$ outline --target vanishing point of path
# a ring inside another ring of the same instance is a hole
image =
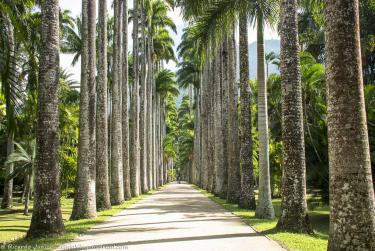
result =
[[[269,251],[284,250],[275,242],[270,240],[266,237],[257,233],[242,221],[239,217],[235,216],[187,184],[170,184],[158,192],[133,205],[119,214],[111,218],[103,224],[98,225],[85,234],[63,246],[58,250],[93,250],[168,251],[243,251],[247,250],[262,251]]]

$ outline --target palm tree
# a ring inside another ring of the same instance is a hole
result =
[[[92,218],[96,217],[96,198],[95,194],[96,158],[96,148],[91,146],[96,146],[95,118],[96,106],[95,74],[96,70],[95,64],[96,56],[95,46],[96,24],[95,19],[96,13],[95,11],[96,7],[94,1],[82,0],[82,45],[81,68],[80,112],[79,134],[78,155],[78,162],[76,182],[76,188],[72,214],[70,219],[75,220],[86,218]]]
[[[240,90],[241,94],[240,98],[241,108],[241,153],[240,151],[241,157],[242,177],[241,184],[241,196],[239,205],[242,207],[254,210],[256,207],[254,189],[254,173],[252,159],[252,135],[251,106],[251,91],[249,83],[248,35],[248,19],[247,15],[242,15],[239,22],[240,46]]]
[[[140,81],[140,119],[139,123],[140,145],[140,185],[142,194],[148,192],[148,181],[147,183],[148,176],[147,172],[148,168],[147,163],[147,138],[146,140],[147,128],[146,124],[147,120],[146,114],[147,106],[147,87],[148,71],[146,59],[146,25],[145,8],[144,1],[142,1],[140,12],[140,31],[141,35],[140,44],[140,54],[141,52],[140,61],[141,70]]]
[[[306,175],[304,137],[303,118],[302,95],[300,66],[297,21],[297,0],[282,0],[280,4],[280,24],[281,50],[281,69],[282,91],[282,124],[283,158],[282,191],[281,215],[278,222],[277,227],[283,230],[295,232],[312,232],[308,219],[306,200]]]
[[[108,128],[107,87],[107,4],[106,0],[99,0],[99,28],[98,35],[99,33],[98,77],[97,94],[98,92],[97,113],[96,112],[97,117],[96,124],[97,128],[96,135],[97,139],[96,146],[97,155],[96,178],[96,197],[97,209],[100,210],[108,209],[111,207],[109,189],[108,176]]]
[[[178,96],[179,92],[175,80],[175,75],[171,70],[162,69],[158,74],[155,81],[156,85],[157,101],[157,117],[156,115],[157,121],[157,144],[158,156],[157,160],[158,174],[158,184],[162,185],[166,183],[166,174],[165,161],[163,151],[164,148],[163,145],[165,134],[166,129],[166,125],[164,119],[166,115],[166,100],[169,95],[174,96]]]
[[[18,176],[23,175],[26,181],[25,186],[26,184],[25,194],[26,198],[25,200],[24,215],[28,215],[29,211],[29,201],[32,193],[33,187],[34,172],[34,168],[36,149],[36,144],[35,140],[36,139],[23,143],[24,146],[15,142],[17,148],[8,158],[5,164],[8,165],[12,164],[17,165],[15,169],[10,175],[6,177],[6,180],[13,179]]]
[[[228,185],[227,198],[228,202],[234,203],[238,203],[240,198],[241,190],[241,179],[240,162],[240,158],[239,145],[235,143],[239,141],[238,124],[237,99],[237,91],[235,78],[236,70],[236,58],[235,39],[234,30],[233,27],[227,43],[228,47],[228,99],[228,139],[227,143],[228,147]]]
[[[268,23],[272,25],[274,21],[275,12],[277,1],[273,0],[274,1],[259,1],[255,2],[253,8],[251,8],[251,14],[252,22],[257,22],[257,72],[258,94],[258,127],[259,149],[259,191],[258,204],[256,210],[256,217],[261,218],[274,218],[275,215],[272,203],[270,178],[269,155],[268,115],[267,94],[267,89],[265,73],[265,63],[264,40],[264,24]]]
[[[16,82],[18,73],[14,71],[16,63],[14,28],[9,17],[4,13],[0,17],[3,21],[1,26],[7,31],[1,37],[1,59],[5,59],[1,67],[1,72],[2,92],[4,96],[6,104],[7,133],[7,156],[9,156],[13,153],[14,149],[14,128],[15,118],[14,103],[15,105],[13,94],[15,88],[12,88]],[[12,197],[13,189],[13,179],[10,179],[4,182],[4,193],[1,205],[1,208],[11,208],[12,204],[13,196]],[[13,172],[13,164],[6,165],[6,174],[8,175]]]
[[[225,37],[226,33],[222,31],[230,29],[238,18],[244,15],[249,15],[251,23],[257,23],[258,35],[258,80],[259,86],[263,91],[263,95],[259,95],[259,106],[265,109],[260,109],[259,116],[260,148],[260,171],[260,203],[258,214],[259,217],[274,217],[274,214],[271,199],[271,193],[269,177],[268,143],[267,112],[266,91],[264,67],[265,64],[263,30],[264,22],[272,23],[275,13],[275,8],[277,1],[244,1],[240,0],[236,1],[228,1],[224,0],[209,4],[208,10],[199,15],[195,29],[198,36],[204,41],[211,40],[218,45]],[[228,129],[232,131],[232,119],[229,119]],[[230,163],[230,153],[231,149],[229,149],[229,159],[228,166],[233,167],[233,164]],[[246,144],[251,145],[251,138],[248,138]],[[226,118],[223,112],[224,127]],[[246,126],[246,121],[242,121],[242,125]],[[189,3],[184,4],[188,4],[189,8],[194,8]],[[229,64],[229,69],[234,67]],[[241,163],[246,161],[241,158]],[[224,157],[224,163],[226,163],[226,157]],[[244,56],[242,60],[247,60]],[[223,109],[227,106],[224,104]],[[225,132],[223,137],[226,137]],[[234,110],[230,114],[233,114]]]
[[[69,54],[73,54],[74,56],[72,62],[72,66],[75,66],[79,60],[81,56],[82,52],[82,22],[81,17],[76,17],[73,24],[66,26],[64,35],[61,42],[61,51],[64,53]]]
[[[191,40],[189,41],[190,45],[186,47],[185,46],[188,41],[186,41],[186,33],[190,29],[185,29],[184,38],[178,48],[179,56],[183,61],[178,64],[179,68],[177,72],[177,80],[179,87],[185,89],[194,88],[195,97],[190,102],[189,112],[193,112],[193,108],[195,108],[194,125],[194,131],[193,162],[191,165],[191,183],[195,184],[199,184],[200,170],[201,167],[200,162],[200,109],[201,100],[200,99],[200,70],[198,60],[196,53],[195,47]],[[216,163],[217,168],[215,180],[216,178],[215,194],[225,197],[226,196],[225,171],[224,164]],[[221,122],[215,121],[216,125],[215,130],[221,129],[221,132],[215,131],[215,140],[220,140],[220,134],[222,136]],[[221,86],[220,82],[220,86],[216,86],[215,93],[216,101],[222,100]],[[216,112],[220,109],[220,113],[215,114],[217,120],[221,115],[221,103],[214,106],[218,108]],[[224,153],[222,149],[217,148],[215,149],[220,152],[215,154],[218,156],[222,153],[222,158]],[[221,51],[219,51],[219,63],[221,67],[220,58],[221,60]],[[219,180],[222,181],[220,184]],[[220,172],[220,167],[222,168]],[[223,141],[222,137],[221,141]]]
[[[129,97],[129,87],[128,50],[128,0],[122,0],[123,16],[123,26],[122,24],[123,31],[123,35],[122,72],[122,146],[123,168],[123,173],[124,195],[124,200],[131,200],[130,176],[129,155],[129,111],[128,107]]]
[[[164,179],[166,178],[166,170],[163,166],[163,154],[162,149],[163,143],[163,139],[165,135],[166,125],[164,122],[164,118],[166,115],[165,105],[162,101],[160,95],[157,91],[155,76],[163,69],[163,61],[176,60],[175,57],[173,48],[174,42],[167,28],[169,28],[173,31],[176,32],[176,27],[172,19],[168,15],[169,8],[164,1],[158,0],[154,1],[148,6],[151,10],[145,11],[148,13],[148,33],[149,39],[147,40],[149,48],[148,57],[152,60],[149,60],[148,75],[151,79],[150,82],[150,93],[148,105],[147,109],[153,109],[152,115],[149,119],[152,123],[152,128],[150,128],[153,144],[152,142],[151,153],[152,173],[154,186],[158,183],[164,183]]]
[[[118,205],[122,203],[124,199],[123,171],[122,146],[122,124],[121,115],[122,111],[121,106],[122,106],[121,99],[121,79],[122,73],[121,48],[121,25],[122,19],[121,0],[114,0],[114,33],[113,56],[113,68],[112,75],[113,73],[112,90],[112,107],[111,138],[112,136],[111,145],[111,201],[112,205]]]
[[[139,11],[138,0],[134,0],[133,5],[134,6],[133,13],[133,71],[134,71],[132,92],[131,109],[131,139],[130,143],[131,147],[130,154],[130,177],[131,193],[132,197],[138,197],[140,192],[140,184],[139,180],[140,170],[139,137],[139,41],[138,37],[139,23]]]
[[[269,66],[270,64],[274,64],[278,56],[273,51],[265,54],[266,66],[266,76],[268,79],[269,73]]]
[[[214,160],[215,176],[215,180],[214,193],[220,197],[224,197],[226,190],[224,187],[225,183],[224,182],[225,173],[225,169],[223,161],[224,156],[223,145],[222,117],[222,84],[221,79],[222,75],[221,58],[221,48],[219,48],[215,54],[214,62],[214,70],[215,68],[214,77],[214,81],[213,110],[214,110],[213,119],[214,129],[213,127],[214,141]]]
[[[326,37],[327,73],[326,73],[328,92],[327,98],[328,102],[328,129],[329,151],[330,183],[330,226],[328,250],[375,250],[375,242],[374,193],[371,172],[371,163],[370,158],[362,75],[359,24],[359,1],[355,0],[332,1],[328,0],[326,4]]]
[[[140,142],[146,153],[146,157],[144,160],[147,166],[142,165],[141,171],[146,174],[147,178],[142,178],[142,183],[149,186],[148,188],[150,188],[154,178],[155,162],[157,162],[156,157],[161,161],[161,151],[157,156],[153,156],[156,149],[154,149],[155,144],[146,142],[149,140],[154,140],[153,133],[154,129],[153,126],[157,123],[150,123],[155,119],[152,110],[156,104],[157,95],[155,92],[155,76],[162,67],[162,62],[164,61],[175,60],[173,48],[173,41],[167,28],[169,28],[176,33],[176,26],[173,21],[168,15],[170,8],[164,1],[158,0],[154,1],[145,1],[142,13],[142,43],[139,43],[143,46],[142,52],[145,56],[141,59],[142,71],[146,70],[145,74],[142,74],[141,92],[144,98],[141,97],[143,109],[141,107],[141,127],[144,127],[143,131],[146,136],[145,143]],[[150,113],[145,119],[143,111]],[[158,143],[161,144],[161,139],[159,138]],[[143,121],[145,121],[145,126],[142,125]],[[145,138],[141,134],[141,139]],[[146,134],[150,134],[149,138]],[[140,153],[143,154],[143,149]],[[146,82],[145,86],[142,85]],[[164,177],[166,174],[164,171]]]
[[[228,151],[228,123],[229,119],[228,117],[229,113],[228,106],[229,99],[228,92],[228,66],[229,68],[228,61],[228,38],[224,38],[223,44],[221,52],[222,62],[222,83],[221,87],[222,101],[222,117],[221,115],[222,123],[223,147],[224,156],[223,157],[223,161],[224,171],[222,179],[223,179],[223,188],[221,194],[221,198],[226,199],[228,190],[228,169],[229,164]],[[201,100],[202,103],[203,96]],[[203,109],[203,107],[200,108]]]
[[[58,102],[59,66],[59,0],[41,1],[42,21],[42,38],[40,64],[40,69],[38,95],[39,100],[38,115],[38,123],[36,135],[37,147],[36,152],[35,181],[35,199],[30,227],[26,236],[30,238],[61,235],[64,231],[64,226],[61,212],[60,201],[59,171],[58,162]]]

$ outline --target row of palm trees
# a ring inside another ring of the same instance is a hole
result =
[[[128,0],[113,0],[113,37],[108,36],[108,8],[106,0],[99,0],[98,25],[96,23],[96,1],[83,0],[81,26],[77,35],[73,29],[69,34],[77,39],[79,46],[69,47],[69,43],[64,43],[66,51],[76,53],[76,58],[81,57],[80,109],[79,122],[78,163],[73,209],[70,220],[76,220],[96,217],[97,211],[104,210],[163,185],[167,182],[167,173],[172,166],[164,159],[163,142],[166,135],[166,98],[171,95],[176,96],[178,92],[172,72],[163,68],[163,61],[174,60],[173,43],[168,29],[177,30],[168,13],[170,6],[162,0],[133,0],[134,9],[128,10]],[[27,237],[36,237],[62,234],[64,230],[59,199],[59,174],[57,152],[58,99],[59,59],[59,12],[58,1],[41,1],[42,19],[42,49],[40,74],[37,143],[35,173],[35,200],[32,220]],[[133,24],[133,49],[129,58],[128,28],[130,20]]]
[[[277,225],[278,229],[285,231],[309,233],[313,231],[309,221],[306,202],[306,174],[303,111],[297,16],[299,3],[295,0],[286,0],[274,1],[270,0],[252,1],[234,0],[202,1],[181,0],[176,1],[182,9],[184,17],[190,24],[185,30],[182,43],[179,47],[180,56],[183,60],[178,73],[180,82],[195,86],[195,124],[194,161],[189,173],[190,181],[225,199],[230,202],[234,202],[245,208],[256,209],[256,218],[274,218],[275,214],[272,206],[269,167],[267,97],[263,32],[265,23],[275,25],[277,18],[281,43],[280,65],[282,88],[282,124],[283,162],[281,214]],[[329,1],[325,3],[327,73],[326,74],[328,94],[328,128],[330,179],[330,227],[329,250],[370,250],[375,248],[374,192],[371,177],[371,168],[363,93],[363,83],[361,70],[358,0]],[[255,22],[257,29],[258,70],[257,74],[258,92],[259,183],[259,193],[257,206],[255,202],[252,157],[251,119],[248,53],[247,26]],[[240,86],[239,99],[236,86],[236,42],[234,38],[237,23],[239,24]],[[240,118],[237,109],[239,104]]]

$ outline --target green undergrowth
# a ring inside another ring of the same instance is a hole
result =
[[[157,190],[148,193],[124,202],[124,203],[118,206],[112,206],[112,208],[104,211],[98,212],[97,217],[93,219],[88,219],[73,221],[69,220],[73,205],[73,199],[68,199],[62,198],[61,205],[65,228],[65,234],[61,236],[37,239],[25,239],[23,238],[26,234],[30,224],[31,214],[28,216],[23,215],[23,205],[15,201],[14,206],[11,210],[0,210],[0,250],[51,250],[56,248],[62,244],[69,242],[79,235],[84,233],[96,225],[104,222],[110,217],[119,213],[125,209],[157,191]],[[32,206],[30,212],[32,212]]]
[[[309,213],[310,221],[314,230],[314,234],[304,234],[283,232],[276,229],[277,220],[280,214],[280,209],[281,199],[274,199],[273,203],[275,210],[276,218],[271,220],[259,219],[255,218],[255,212],[253,211],[239,208],[237,204],[228,203],[226,200],[220,198],[198,187],[194,187],[198,190],[212,200],[234,214],[242,218],[244,222],[253,227],[257,231],[276,241],[285,248],[292,251],[327,251],[329,223],[329,212],[327,206],[315,206]]]

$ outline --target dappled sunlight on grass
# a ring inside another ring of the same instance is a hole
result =
[[[276,228],[277,218],[271,220],[255,218],[255,212],[253,211],[239,208],[237,204],[228,203],[226,200],[219,198],[208,192],[197,187],[196,188],[212,200],[221,205],[226,209],[236,215],[242,218],[244,222],[250,225],[257,231],[267,236],[276,241],[289,250],[310,251],[320,251],[327,250],[329,221],[329,212],[327,207],[316,207],[313,211],[309,211],[310,220],[314,230],[314,234],[311,235],[307,234],[291,233],[278,231]],[[280,215],[280,209],[281,199],[274,199],[273,204],[275,209],[275,213],[277,217]]]

